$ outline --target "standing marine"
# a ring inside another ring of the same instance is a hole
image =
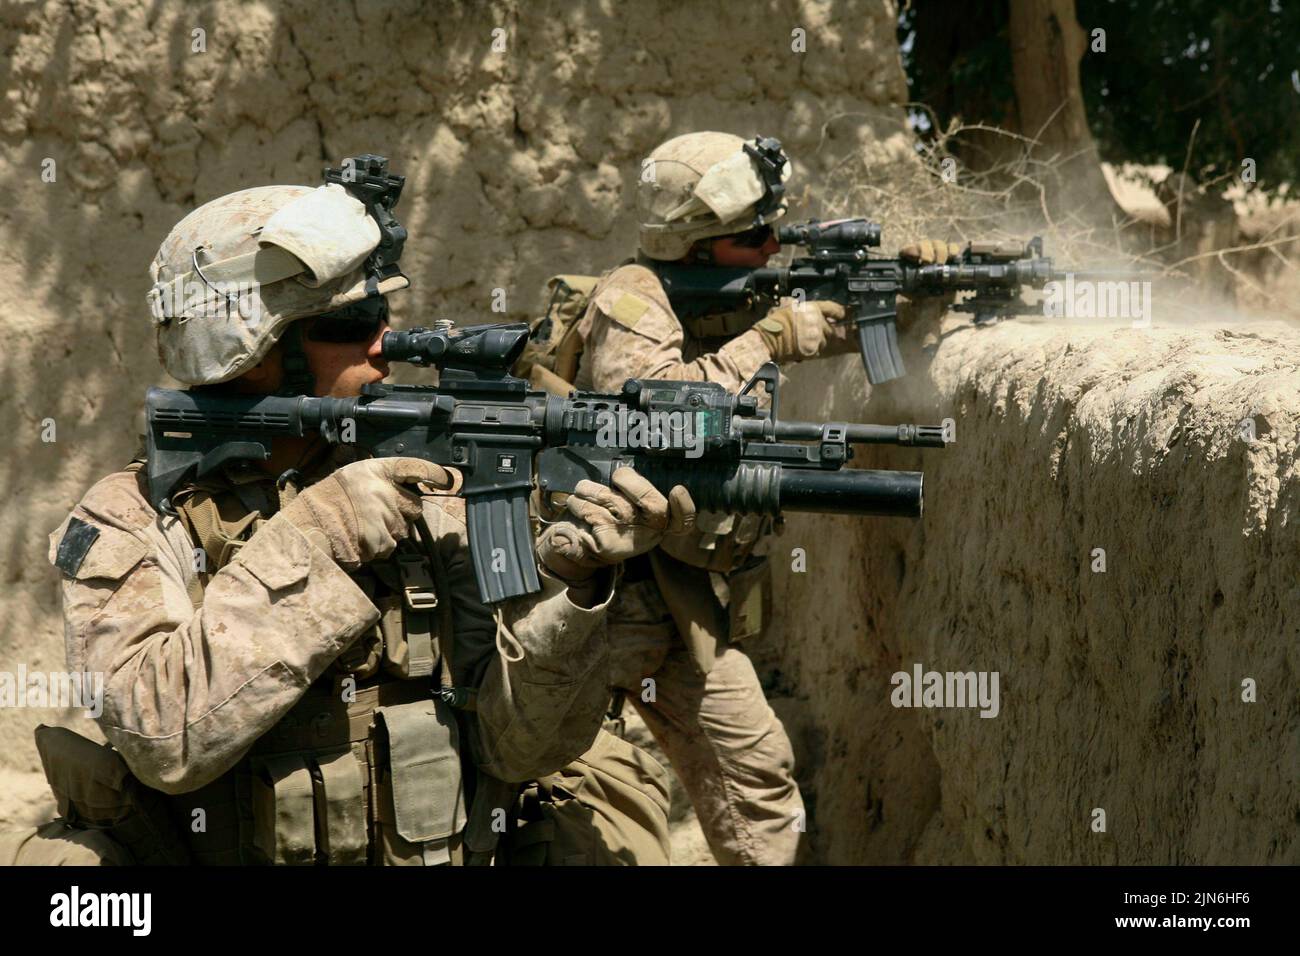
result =
[[[612,687],[635,706],[683,781],[715,858],[723,864],[792,864],[805,823],[790,739],[766,698],[742,642],[763,632],[770,616],[770,574],[763,548],[772,523],[765,517],[700,512],[693,533],[665,539],[658,548],[628,562],[610,614]],[[536,384],[616,393],[628,378],[710,381],[736,392],[768,360],[783,365],[858,349],[842,306],[833,302],[784,300],[766,312],[749,309],[682,320],[676,315],[655,268],[663,264],[760,268],[780,249],[772,224],[785,214],[784,191],[791,164],[776,140],[700,131],[673,138],[652,151],[638,179],[639,256],[594,281],[566,275],[551,281],[555,290],[565,281],[588,296],[584,314],[573,313],[572,335],[560,337],[552,369],[532,370]],[[902,249],[903,256],[925,263],[946,261],[959,251],[951,244],[926,240]]]

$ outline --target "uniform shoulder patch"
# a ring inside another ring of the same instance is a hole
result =
[[[647,312],[671,314],[671,308],[662,286],[654,272],[643,266],[628,264],[614,270],[602,279],[592,295],[596,307],[617,323],[630,329],[636,326]]]
[[[100,535],[100,529],[76,517],[72,517],[57,549],[54,565],[70,577],[75,577],[87,553]]]
[[[649,308],[649,303],[635,294],[625,292],[615,299],[608,311],[609,316],[620,324],[629,329],[634,328],[636,324]]]
[[[618,269],[611,276],[618,288],[632,293],[664,309],[670,309],[669,299],[657,274],[645,265],[629,264]]]

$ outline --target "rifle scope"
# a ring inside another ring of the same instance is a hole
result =
[[[847,249],[856,249],[866,247],[878,247],[881,242],[882,225],[863,219],[846,219],[827,222],[812,221],[779,227],[776,231],[779,243],[812,247]]]
[[[449,330],[416,328],[406,331],[389,331],[382,339],[382,355],[387,359],[406,362],[417,366],[442,368],[448,366],[508,372],[527,346],[529,330],[525,323],[487,325],[453,331]]]

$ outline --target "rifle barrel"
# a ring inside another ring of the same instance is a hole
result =
[[[945,447],[942,427],[910,424],[890,425],[858,424],[839,425],[845,429],[845,441],[851,444],[887,444],[924,447]],[[779,441],[815,441],[821,439],[826,425],[814,422],[783,421],[776,424],[774,438]],[[738,420],[738,430],[743,437],[754,439],[762,438],[769,425],[764,420],[743,418]]]

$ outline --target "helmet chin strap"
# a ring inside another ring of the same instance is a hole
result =
[[[310,396],[314,395],[315,381],[302,345],[301,330],[301,321],[296,321],[289,324],[279,341],[281,346],[283,378],[282,386],[275,394],[279,396],[289,397],[305,395]]]
[[[694,243],[688,256],[690,263],[698,265],[715,265],[712,250],[713,239],[718,237],[712,237],[706,239],[698,240]]]

